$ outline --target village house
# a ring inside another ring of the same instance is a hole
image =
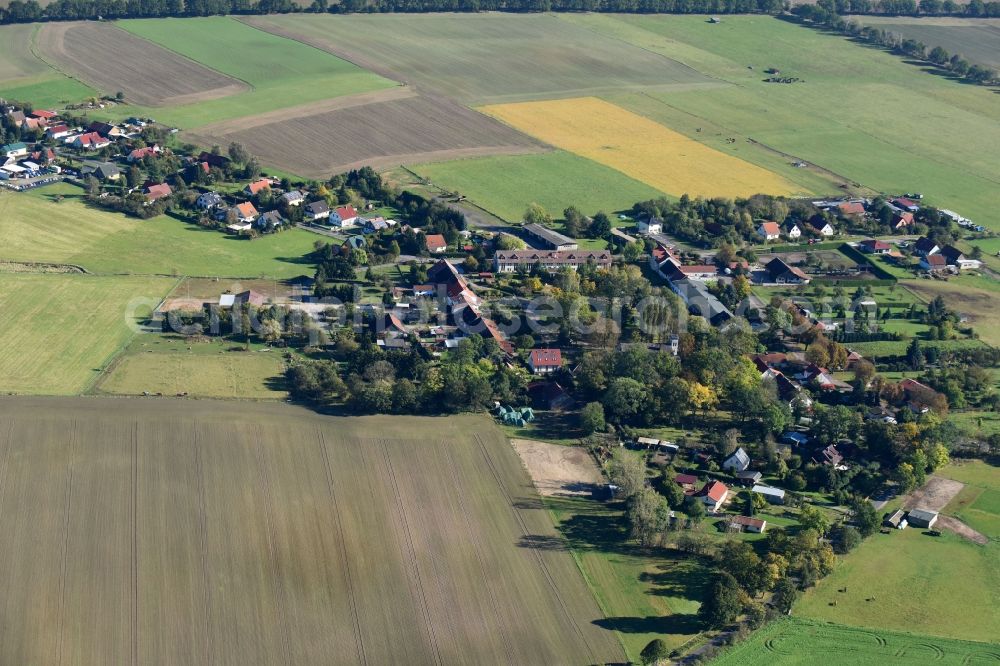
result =
[[[272,210],[264,213],[259,216],[255,222],[255,226],[261,231],[266,233],[274,231],[284,225],[286,221],[278,211]]]
[[[780,284],[809,284],[810,278],[801,269],[791,266],[779,257],[776,257],[766,264],[764,268],[769,281]]]
[[[151,202],[168,196],[172,194],[172,189],[168,184],[165,183],[161,184],[150,184],[144,188],[143,193],[148,201]]]
[[[811,217],[807,223],[813,232],[825,237],[832,237],[835,233],[835,229],[819,215]]]
[[[5,158],[14,159],[27,156],[28,152],[28,147],[26,143],[22,142],[17,142],[13,143],[7,144],[0,147],[0,153],[2,153]]]
[[[777,223],[767,221],[761,223],[757,228],[757,235],[766,242],[769,242],[780,238],[780,229]]]
[[[55,112],[43,109],[38,109],[29,113],[30,116],[34,118],[43,120],[50,121],[59,115]]]
[[[967,258],[961,250],[951,245],[948,245],[940,249],[940,255],[944,257],[947,265],[956,267],[960,270],[977,269],[981,267],[981,262],[973,259]]]
[[[867,239],[859,242],[859,248],[865,253],[877,255],[886,255],[890,253],[893,247],[888,243],[877,239]]]
[[[266,189],[270,189],[271,183],[269,179],[259,179],[259,180],[249,183],[244,187],[243,192],[246,196],[254,196]]]
[[[891,203],[895,206],[909,212],[914,213],[920,210],[920,205],[910,199],[903,197],[898,197],[891,200]]]
[[[528,364],[533,374],[550,374],[560,369],[562,365],[561,349],[534,349],[529,352]]]
[[[724,461],[722,467],[731,472],[744,472],[749,466],[751,461],[747,452],[740,446],[731,456]]]
[[[444,253],[447,249],[448,245],[444,236],[440,234],[430,234],[425,236],[425,245],[428,251],[433,254],[437,254]]]
[[[745,531],[757,533],[763,533],[766,528],[766,520],[740,515],[730,518],[730,526],[741,531]]]
[[[353,206],[348,205],[346,206],[338,207],[329,213],[329,220],[331,225],[340,228],[353,227],[359,215]]]
[[[115,181],[119,179],[121,175],[119,168],[115,164],[108,162],[90,162],[83,165],[80,170],[81,176],[86,177],[91,176],[99,180],[104,181],[110,180]]]
[[[677,473],[674,478],[674,483],[675,483],[682,488],[686,495],[693,495],[696,491],[696,487],[700,481],[696,475],[681,473]]]
[[[79,135],[73,140],[71,145],[75,148],[83,150],[99,150],[110,145],[111,141],[95,132],[90,132]]]
[[[65,123],[47,128],[45,134],[51,140],[60,139],[69,136],[73,132]]]
[[[637,233],[649,235],[658,234],[662,233],[662,221],[654,217],[647,217],[637,221]]]
[[[926,257],[940,252],[940,246],[928,237],[925,236],[918,239],[913,246],[913,254],[920,257]]]
[[[577,249],[578,245],[577,241],[565,235],[550,229],[540,224],[528,224],[523,227],[524,232],[532,242],[540,245],[545,249],[564,251]]]
[[[893,229],[898,231],[910,226],[914,223],[914,218],[912,212],[902,211],[893,215],[890,224]]]
[[[203,210],[208,210],[224,204],[224,200],[222,196],[216,192],[207,192],[199,195],[195,202],[196,208]]]
[[[204,151],[198,156],[197,161],[202,163],[206,163],[209,167],[223,169],[230,163],[229,157],[209,152]]]
[[[281,194],[281,200],[289,206],[299,206],[305,201],[305,194],[299,190],[292,190]]]
[[[330,218],[330,209],[326,202],[322,200],[319,200],[306,205],[304,209],[304,218],[309,221],[316,221],[322,219]]]
[[[788,238],[793,239],[797,239],[801,237],[802,231],[798,224],[797,225],[794,221],[787,223],[785,232]]]
[[[770,503],[775,504],[783,504],[785,497],[785,491],[782,489],[759,484],[752,487],[751,492],[759,494],[762,496]]]
[[[948,270],[948,264],[946,258],[942,255],[938,253],[925,256],[920,259],[919,265],[921,269],[931,272],[938,272]]]
[[[130,152],[127,157],[127,161],[130,163],[141,161],[147,157],[153,157],[159,155],[161,152],[161,148],[157,145],[153,145],[135,149]]]
[[[252,203],[248,202],[243,202],[232,207],[230,210],[235,212],[237,220],[242,223],[251,223],[260,215]]]
[[[713,480],[709,482],[695,495],[706,505],[706,509],[712,512],[717,512],[725,502],[729,495],[729,488],[722,482]]]
[[[865,211],[865,204],[861,201],[848,201],[839,203],[836,207],[840,214],[845,215],[853,215],[857,216],[864,215]]]
[[[745,470],[737,473],[736,476],[738,484],[744,487],[751,487],[758,484],[762,477],[762,473],[758,471]]]
[[[592,263],[601,268],[610,268],[612,261],[611,252],[606,250],[598,251],[558,251],[514,250],[508,251],[500,250],[495,253],[494,264],[495,271],[499,273],[511,273],[521,270],[528,270],[537,263],[544,270],[555,271],[565,266],[577,271],[579,266]]]

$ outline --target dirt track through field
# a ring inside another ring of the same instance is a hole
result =
[[[488,155],[529,153],[545,150],[544,144],[498,121],[439,96],[419,95],[409,88],[400,87],[387,90],[344,97],[253,117],[203,127],[184,135],[189,140],[207,145],[240,142],[266,163],[306,177],[326,178],[333,174],[367,165],[376,168]]]
[[[77,23],[46,23],[38,32],[38,47],[43,56],[64,72],[77,77],[106,94],[124,93],[125,99],[138,105],[156,107],[189,104],[233,95],[251,89],[247,84],[218,72],[107,23],[81,22]]]
[[[288,405],[156,399],[52,399],[4,398],[0,400],[0,564],[1,663],[225,665],[292,664],[583,664],[625,661],[614,635],[594,624],[603,616],[567,552],[524,546],[526,536],[558,537],[506,438],[485,418],[416,419],[407,417],[330,418]]]

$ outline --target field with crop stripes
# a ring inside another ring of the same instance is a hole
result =
[[[789,618],[772,623],[756,633],[748,640],[726,652],[711,663],[716,666],[755,666],[759,665],[804,666],[821,663],[825,666],[879,666],[889,663],[901,666],[922,666],[926,664],[985,666],[1000,663],[1000,645],[947,639],[880,630],[861,629]]]
[[[393,417],[332,418],[282,404],[127,398],[7,398],[0,400],[0,568],[5,639],[0,642],[0,663],[161,664],[578,664],[622,662],[625,658],[612,632],[599,627],[600,613],[569,553],[523,545],[556,533],[513,449],[487,418],[466,416],[441,419]]]

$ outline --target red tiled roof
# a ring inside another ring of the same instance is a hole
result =
[[[860,245],[870,248],[874,250],[887,250],[891,249],[891,245],[883,241],[876,239],[866,239],[868,240],[861,241]]]
[[[781,232],[778,224],[774,222],[763,222],[760,226],[766,234],[771,235],[777,235]]]
[[[43,119],[50,119],[58,115],[54,112],[42,109],[34,110],[30,115],[36,118]]]
[[[146,189],[146,195],[149,200],[155,200],[169,195],[173,192],[168,184],[158,184],[156,185],[149,185]]]
[[[447,247],[447,243],[443,235],[439,234],[430,234],[425,237],[426,246],[428,250],[433,250],[445,248]]]
[[[533,367],[561,367],[562,363],[561,350],[557,349],[533,349],[530,353],[530,361]]]
[[[270,188],[270,183],[267,179],[262,179],[248,184],[246,190],[251,194],[256,194],[265,189]]]
[[[699,480],[697,476],[688,474],[677,474],[674,479],[675,483],[682,485],[692,485],[697,484]]]
[[[335,209],[336,215],[342,220],[346,220],[358,217],[357,216],[357,212],[355,208],[350,205],[339,207]]]
[[[841,213],[846,214],[863,214],[865,210],[864,204],[860,202],[843,202],[837,206]]]
[[[703,489],[698,494],[701,496],[706,496],[716,502],[720,501],[724,498],[728,491],[728,487],[723,483],[719,481],[711,481],[705,485]]]
[[[241,217],[254,217],[258,215],[258,212],[251,202],[245,202],[237,205],[236,207]]]
[[[761,529],[766,523],[766,521],[746,516],[739,515],[732,518],[730,522],[746,527],[751,527]]]

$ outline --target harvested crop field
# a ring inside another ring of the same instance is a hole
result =
[[[902,35],[902,37],[916,40],[926,44],[929,50],[937,46],[944,48],[950,54],[959,54],[971,62],[995,68],[1000,66],[1000,19],[985,18],[923,17],[917,18],[903,17],[853,16],[859,23]]]
[[[408,88],[395,88],[381,92],[369,93],[312,104],[260,117],[237,120],[200,128],[189,136],[192,140],[208,144],[242,143],[265,162],[280,169],[308,177],[327,178],[332,174],[366,165],[381,168],[410,163],[439,161],[475,156],[537,152],[544,149],[541,143],[502,123],[439,96],[418,95]]]
[[[260,29],[317,47],[389,78],[468,103],[479,104],[597,94],[617,90],[642,89],[677,90],[721,85],[687,65],[596,32],[577,27],[551,14],[478,14],[292,15],[247,17],[241,20]]]
[[[43,25],[38,34],[38,46],[41,53],[59,69],[81,79],[106,94],[124,93],[126,100],[139,105],[155,107],[193,103],[233,95],[250,89],[246,84],[107,23],[50,23]]]
[[[157,399],[8,399],[0,400],[0,522],[0,576],[5,640],[0,643],[0,663],[161,664],[420,664],[437,663],[581,664],[625,661],[612,632],[592,624],[601,614],[568,552],[518,546],[527,535],[556,535],[514,452],[491,422],[482,418],[331,418],[288,405]]]
[[[713,149],[657,123],[600,99],[584,98],[485,106],[483,111],[543,141],[610,167],[666,193],[677,195],[726,196],[733,197],[764,193],[777,195],[794,193],[799,188],[783,178],[762,168]]]

